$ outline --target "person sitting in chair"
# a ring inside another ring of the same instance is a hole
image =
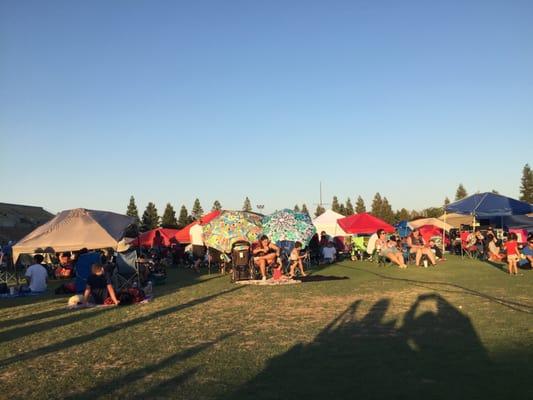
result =
[[[391,236],[389,240],[386,239],[386,232],[382,229],[377,230],[378,238],[376,244],[376,248],[379,249],[379,255],[388,259],[392,262],[396,264],[403,269],[407,267],[405,264],[402,252],[398,248],[397,242],[395,236]]]
[[[407,239],[407,245],[411,254],[415,254],[415,265],[420,267],[420,262],[424,254],[434,267],[436,264],[435,254],[427,247],[425,245],[424,240],[420,233],[419,229],[414,229],[410,235]]]
[[[105,300],[110,297],[114,304],[118,305],[119,303],[108,275],[105,274],[104,267],[100,264],[94,264],[91,269],[91,274],[88,278],[83,298],[85,304],[89,303],[90,298],[92,300],[91,304],[104,304]]]
[[[254,263],[260,270],[262,280],[266,280],[266,267],[271,264],[275,262],[280,255],[280,248],[271,242],[266,235],[260,236],[260,238],[257,246],[252,251],[254,258]]]
[[[46,268],[42,265],[44,258],[41,254],[36,254],[33,259],[35,263],[28,267],[27,271],[25,272],[25,276],[28,280],[28,288],[30,292],[34,293],[38,293],[46,291],[47,287],[48,275]]]
[[[497,246],[497,240],[492,234],[488,234],[487,236],[488,244],[487,246],[488,250],[488,260],[491,261],[497,262],[501,262],[505,256],[505,255],[501,253],[501,250],[499,246]]]

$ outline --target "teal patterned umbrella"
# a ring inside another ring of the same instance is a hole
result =
[[[262,221],[263,225],[263,233],[268,236],[270,240],[274,242],[289,241],[293,242],[300,241],[305,248],[309,243],[311,239],[316,232],[316,228],[314,226],[310,217],[307,213],[299,213],[289,209],[283,209],[283,210],[275,212],[268,216],[265,216]]]

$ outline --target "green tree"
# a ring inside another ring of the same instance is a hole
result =
[[[216,202],[214,202],[212,207],[212,211],[221,211],[222,209],[221,203],[217,200],[214,201]]]
[[[353,214],[354,214],[354,208],[352,203],[349,197],[346,202],[345,211],[346,215],[349,216]]]
[[[448,197],[446,196],[444,200],[444,206],[446,206],[450,204],[451,203]]]
[[[170,228],[174,229],[178,227],[178,222],[176,218],[176,213],[173,207],[170,203],[167,203],[161,221],[161,226],[164,228]]]
[[[390,204],[387,198],[388,197],[384,197],[382,201],[381,208],[381,214],[380,218],[389,223],[393,223],[394,219],[394,213]]]
[[[341,215],[345,216],[347,215],[346,213],[346,209],[344,205],[344,204],[341,203],[339,206],[339,211],[338,211]]]
[[[315,213],[315,217],[317,217],[321,215],[326,211],[324,207],[323,207],[319,204],[316,209]]]
[[[436,218],[440,217],[443,213],[444,212],[443,208],[439,207],[431,207],[424,210],[423,213],[427,218]]]
[[[194,202],[191,214],[191,217],[195,220],[200,219],[204,212],[202,207],[198,198],[196,198]]]
[[[156,206],[153,202],[149,202],[143,214],[142,219],[142,223],[141,230],[145,231],[157,228],[159,224],[159,218]]]
[[[300,213],[298,212],[300,212],[300,209],[297,203],[294,207],[293,211],[296,212]]]
[[[381,218],[383,201],[381,196],[379,192],[377,193],[376,193],[373,199],[371,207],[371,214],[379,218]]]
[[[242,209],[244,211],[248,211],[248,212],[252,211],[252,207],[250,199],[247,197],[246,196]]]
[[[361,196],[358,196],[355,207],[355,212],[358,213],[365,213],[366,211],[366,207],[364,201]]]
[[[397,223],[401,221],[405,221],[410,219],[410,214],[408,210],[404,208],[403,208],[395,212],[394,222]]]
[[[338,200],[337,196],[333,196],[333,198],[331,206],[331,210],[337,213],[340,213],[341,209],[340,204]]]
[[[130,198],[129,203],[127,207],[127,210],[126,215],[134,218],[134,223],[138,225],[140,225],[140,220],[138,211],[133,194]]]
[[[307,207],[305,203],[303,204],[302,205],[301,212],[304,213],[308,214],[309,216],[309,212]]]
[[[499,192],[497,190],[493,189],[490,191],[494,194],[499,194]]]
[[[182,229],[183,228],[189,223],[189,217],[187,207],[186,209],[185,205],[181,205],[183,206],[181,207],[178,219],[178,228]]]
[[[457,189],[455,197],[455,201],[457,201],[462,199],[468,196],[468,194],[465,188],[462,183],[460,183]]]
[[[526,164],[523,169],[522,174],[520,190],[520,200],[528,203],[533,204],[533,172],[528,164]]]

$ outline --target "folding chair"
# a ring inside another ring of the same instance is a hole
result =
[[[140,265],[137,261],[137,254],[135,250],[131,250],[127,252],[117,254],[116,263],[116,267],[113,273],[113,280],[115,284],[115,290],[119,291],[124,288],[135,287],[141,287]]]
[[[353,236],[351,240],[352,244],[351,255],[351,259],[354,261],[358,259],[363,261],[364,256],[367,247],[365,243],[365,237],[359,236]]]
[[[87,280],[91,273],[92,265],[100,263],[101,257],[99,253],[95,252],[88,252],[79,256],[75,263],[75,267],[74,268],[76,277],[75,282],[76,289],[76,293],[83,293],[86,287]]]
[[[460,232],[462,259],[463,258],[464,258],[465,253],[470,259],[474,259],[478,257],[478,249],[476,245],[475,244],[473,245],[469,244],[469,239],[470,233],[467,231]]]

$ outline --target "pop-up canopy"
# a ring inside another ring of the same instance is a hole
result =
[[[448,231],[453,228],[453,226],[440,220],[441,219],[433,218],[424,218],[415,220],[409,222],[410,227],[414,229],[419,228],[423,226],[433,226]]]
[[[181,243],[190,243],[190,230],[193,226],[197,224],[196,220],[177,232],[175,236],[176,240]],[[213,219],[220,215],[222,211],[213,211],[201,217],[201,221],[202,225],[209,223]]]
[[[339,225],[337,221],[340,219],[344,218],[344,216],[331,210],[326,210],[325,212],[313,220],[313,224],[316,228],[317,232],[325,231],[327,235],[332,237],[341,236],[346,236],[348,235]]]
[[[395,231],[394,227],[382,220],[370,214],[366,213],[361,213],[360,214],[356,214],[338,220],[338,223],[343,230],[349,234],[371,234],[375,233],[379,229],[384,229],[388,233],[392,233]]]
[[[452,212],[471,215],[477,218],[485,218],[501,216],[516,215],[523,215],[533,212],[533,206],[528,203],[524,202],[509,197],[489,192],[472,195],[451,204],[445,207],[447,212]]]
[[[60,212],[53,219],[37,228],[22,239],[13,247],[13,258],[15,262],[20,254],[25,253],[52,252],[74,251],[82,249],[116,248],[118,242],[122,237],[125,229],[134,222],[134,218],[111,212],[79,208]]]
[[[158,231],[161,238],[161,243],[160,245],[169,247],[173,243],[177,242],[177,239],[175,237],[179,230],[175,229],[163,228],[157,228],[141,233],[138,238],[134,239],[130,244],[139,246],[139,242],[141,247],[156,247],[158,244],[155,242],[157,241],[156,236]]]

